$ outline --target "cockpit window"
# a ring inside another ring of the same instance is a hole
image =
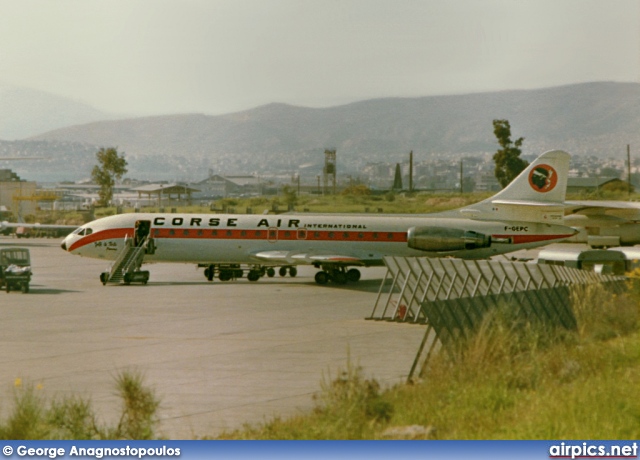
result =
[[[93,230],[90,228],[84,228],[82,227],[77,229],[72,233],[81,236],[89,235],[93,233]]]

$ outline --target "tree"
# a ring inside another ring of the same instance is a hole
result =
[[[127,162],[124,157],[124,153],[120,156],[116,148],[102,148],[95,154],[99,164],[94,167],[91,174],[93,181],[100,186],[99,196],[99,200],[98,204],[102,206],[108,206],[112,199],[113,195],[113,188],[115,184],[115,179],[121,179],[123,175],[127,173]]]
[[[507,185],[522,171],[528,166],[528,162],[520,157],[521,151],[520,147],[525,139],[522,136],[513,143],[511,139],[511,129],[508,120],[493,120],[494,133],[502,149],[498,150],[493,157],[495,164],[495,175],[502,188]]]
[[[393,187],[392,185],[392,190],[402,190],[403,187],[402,182],[401,167],[399,163],[396,166],[394,180]]]
[[[284,198],[289,210],[292,210],[297,203],[298,199],[296,190],[292,187],[288,185],[284,185],[282,191]]]

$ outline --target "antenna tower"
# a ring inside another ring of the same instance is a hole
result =
[[[329,194],[329,182],[333,183],[332,184],[332,194],[336,194],[336,149],[330,150],[325,148],[325,164],[323,170],[323,176],[324,194]]]

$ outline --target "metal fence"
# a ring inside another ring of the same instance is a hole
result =
[[[570,286],[605,282],[620,290],[620,282],[626,278],[598,274],[588,271],[556,266],[517,262],[507,262],[486,260],[472,261],[448,259],[384,257],[388,270],[382,282],[371,314],[367,319],[423,324],[428,326],[409,375],[411,380],[426,347],[426,361],[437,346],[448,346],[459,338],[464,338],[479,325],[487,312],[502,305],[512,305],[512,317],[532,322],[540,322],[569,329],[576,329],[576,321],[570,306]]]

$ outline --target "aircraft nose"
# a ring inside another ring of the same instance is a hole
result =
[[[62,244],[61,242],[61,248],[65,251],[67,251],[66,240],[63,240]]]

